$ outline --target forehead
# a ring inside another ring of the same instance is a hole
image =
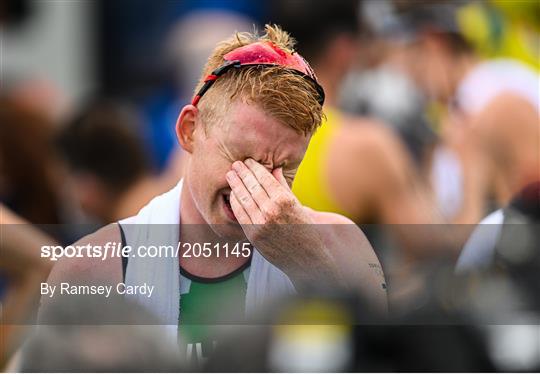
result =
[[[306,149],[309,142],[309,137],[299,133],[267,114],[256,105],[240,102],[236,102],[232,104],[227,116],[224,118],[222,126],[217,126],[220,130],[222,139],[232,151],[241,152],[249,156],[272,157],[276,161],[282,158],[293,158],[302,157]]]

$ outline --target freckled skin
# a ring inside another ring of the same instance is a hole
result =
[[[181,195],[180,230],[183,242],[197,242],[197,233],[191,230],[192,238],[184,226],[196,224],[207,227],[221,238],[230,242],[248,239],[269,261],[286,273],[296,286],[324,282],[332,286],[346,286],[365,295],[384,311],[386,308],[386,294],[384,290],[384,277],[375,267],[379,262],[371,246],[359,228],[351,221],[340,215],[315,211],[301,205],[291,192],[290,186],[307,148],[310,139],[267,115],[255,106],[236,102],[231,104],[222,124],[202,124],[198,115],[198,109],[191,105],[184,106],[177,124],[177,133],[180,143],[188,154],[184,184]],[[115,285],[122,280],[121,262],[117,257],[106,260],[85,258],[60,259],[47,281],[52,285],[74,278],[101,281]],[[248,259],[241,257],[219,257],[215,255],[208,258],[200,257],[184,258],[182,266],[192,274],[209,278],[220,277],[237,269]],[[258,213],[263,220],[262,224],[254,225],[241,214],[237,193],[246,186],[246,173],[239,171],[238,166],[249,168],[268,192],[266,210],[257,204],[246,210],[248,214]],[[78,241],[77,245],[104,245],[109,241],[120,242],[118,225],[110,225]],[[231,219],[224,209],[225,205],[223,196],[231,192],[231,206],[238,221]],[[238,171],[236,183],[225,177],[233,170]],[[274,185],[270,194],[268,185]]]
[[[333,285],[341,284],[373,297],[374,303],[385,309],[386,299],[384,288],[384,276],[373,270],[373,264],[379,266],[379,262],[371,246],[359,228],[346,218],[335,214],[315,211],[301,205],[290,189],[298,167],[306,151],[310,138],[298,133],[266,114],[255,106],[236,102],[231,104],[223,123],[207,126],[206,134],[198,117],[196,108],[187,105],[182,111],[177,127],[180,144],[190,153],[181,199],[182,209],[182,223],[210,224],[215,233],[229,240],[248,240],[260,251],[262,255],[287,274],[296,286],[319,282],[328,282]],[[188,259],[183,266],[189,267],[192,273],[207,276],[226,273],[238,267],[238,260],[219,258],[210,265],[207,259]],[[256,199],[256,190],[248,191],[252,172],[263,187],[268,198]],[[231,220],[224,211],[223,194],[231,191],[231,205],[238,222]],[[252,202],[251,207],[240,199],[242,194]],[[266,176],[272,178],[266,183],[261,182]],[[232,170],[235,174],[231,180]]]
[[[251,158],[261,163],[270,171],[278,167],[283,167],[283,174],[291,184],[309,143],[310,138],[277,121],[252,105],[237,102],[232,104],[229,113],[221,124],[209,124],[206,135],[200,122],[194,131],[193,150],[187,166],[185,182],[188,189],[182,195],[182,221],[186,223],[209,223],[220,226],[214,226],[219,235],[237,237],[242,235],[240,227],[226,216],[221,205],[222,193],[231,191],[225,176],[231,168],[234,161]]]

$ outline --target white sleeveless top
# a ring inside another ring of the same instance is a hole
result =
[[[470,236],[461,252],[456,265],[456,272],[459,273],[486,268],[491,264],[494,257],[496,244],[500,238],[504,220],[504,213],[501,208],[485,217],[476,227]]]
[[[540,75],[526,65],[516,60],[506,59],[496,59],[483,62],[479,64],[463,79],[458,88],[456,94],[457,101],[462,109],[467,113],[474,114],[480,111],[492,100],[499,95],[505,92],[509,92],[520,96],[531,103],[536,110],[540,112]]]
[[[169,326],[171,335],[177,334],[177,324],[179,320],[180,284],[179,258],[170,256],[152,258],[135,256],[129,258],[125,279],[126,285],[138,286],[144,283],[154,286],[154,291],[151,297],[144,295],[128,295],[136,302],[144,306],[165,325]],[[119,222],[125,234],[126,244],[133,248],[158,244],[176,247],[180,239],[179,225],[180,219],[180,199],[182,188],[182,179],[178,184],[171,190],[153,199],[134,216],[124,219]],[[254,247],[251,262],[251,266],[247,283],[246,300],[246,315],[250,316],[271,300],[296,293],[294,286],[288,276],[268,261]]]
[[[473,115],[479,113],[492,100],[502,93],[513,93],[527,100],[536,110],[540,112],[540,76],[532,69],[516,60],[506,59],[493,59],[478,64],[459,84],[455,98],[461,110],[468,114]],[[456,154],[453,151],[440,146],[436,151],[432,165],[431,177],[438,204],[442,214],[447,218],[452,218],[458,213],[463,197],[463,176],[462,167]]]

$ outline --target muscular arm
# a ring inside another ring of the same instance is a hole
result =
[[[445,222],[436,205],[433,195],[418,173],[403,146],[393,133],[385,129],[373,126],[351,132],[349,150],[350,165],[346,180],[341,183],[348,185],[351,190],[348,206],[365,206],[368,200],[371,215],[366,216],[359,212],[359,223],[366,223],[365,218],[374,217],[376,223],[387,226],[395,236],[404,255],[411,259],[415,259],[452,252],[457,256],[468,234],[467,227],[463,225],[451,226]]]
[[[476,136],[486,156],[494,167],[495,180],[494,181],[496,194],[501,205],[507,204],[511,197],[526,185],[540,179],[540,121],[538,112],[528,101],[512,93],[503,93],[494,98],[484,109],[472,118],[471,129]]]
[[[294,196],[279,167],[270,173],[264,166],[248,158],[245,162],[236,161],[233,165],[233,170],[227,173],[227,179],[231,188],[231,206],[249,241],[264,255],[266,259],[285,272],[297,287],[316,285],[320,287],[361,289],[364,295],[371,299],[376,299],[378,305],[385,305],[384,292],[381,283],[381,274],[373,269],[380,266],[369,243],[353,222],[339,215],[328,213],[319,213],[302,206]]]
[[[333,194],[350,218],[357,223],[374,223],[367,220],[375,219],[377,223],[392,224],[434,222],[437,216],[432,201],[431,196],[421,183],[407,151],[393,132],[380,123],[364,121],[355,121],[344,125],[332,145],[329,154],[328,181]]]
[[[334,260],[347,287],[370,301],[371,305],[375,305],[382,310],[386,310],[387,304],[385,276],[381,265],[371,245],[361,230],[350,220],[338,214],[317,212],[309,209],[314,220],[323,233],[322,237],[325,245]]]

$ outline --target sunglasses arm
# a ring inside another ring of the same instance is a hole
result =
[[[192,106],[197,106],[200,99],[206,92],[214,83],[217,79],[217,78],[225,73],[229,70],[234,67],[240,67],[241,65],[240,60],[235,60],[231,61],[228,61],[216,69],[209,75],[205,78],[203,86],[201,88],[194,97],[192,101]]]

